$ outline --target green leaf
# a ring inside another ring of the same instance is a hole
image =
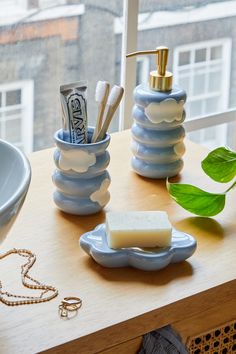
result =
[[[218,182],[225,183],[230,181],[235,177],[236,173],[236,153],[226,148],[222,147],[216,149],[209,153],[207,157],[202,161],[202,168],[206,174],[214,180]]]
[[[222,211],[225,205],[225,194],[215,194],[209,193],[189,184],[185,184],[169,183],[167,180],[167,188],[169,193],[174,200],[181,206],[185,209],[192,213],[200,216],[204,216],[208,217],[216,215]]]

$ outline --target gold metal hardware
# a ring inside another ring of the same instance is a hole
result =
[[[153,71],[150,72],[149,82],[150,86],[151,89],[159,91],[170,91],[172,88],[172,84],[173,74],[170,72],[166,70],[168,59],[168,55],[169,51],[168,47],[167,47],[162,46],[158,47],[154,50],[140,51],[134,52],[126,55],[127,58],[132,57],[140,55],[143,55],[156,54],[157,56],[156,60],[157,70]]]
[[[76,297],[65,297],[61,302],[61,303],[59,306],[59,313],[62,318],[68,318],[68,312],[74,312],[74,310],[77,314],[77,312],[80,308],[82,305],[82,301],[80,298]]]
[[[16,249],[14,248],[3,254],[0,254],[0,260],[12,254],[16,254],[27,259],[27,262],[21,266],[21,273],[22,285],[27,288],[37,290],[41,290],[40,296],[33,296],[19,295],[13,294],[7,291],[3,291],[3,286],[0,280],[0,301],[8,306],[12,306],[39,303],[48,301],[52,299],[58,295],[58,291],[55,287],[43,284],[37,280],[31,277],[28,273],[30,269],[36,261],[36,255],[30,251],[26,249]],[[30,284],[27,280],[31,280]]]

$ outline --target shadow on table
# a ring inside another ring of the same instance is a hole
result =
[[[97,225],[103,223],[105,220],[105,211],[103,210],[95,214],[91,215],[81,215],[83,216],[68,214],[60,210],[55,211],[57,212],[58,217],[63,218],[65,222],[65,223],[72,224],[75,226],[78,226],[79,233],[82,235],[84,233],[94,229]]]
[[[86,267],[99,274],[104,280],[109,281],[115,282],[144,283],[155,286],[161,286],[171,282],[172,281],[179,278],[179,279],[192,276],[194,272],[192,265],[188,261],[184,261],[180,263],[170,264],[165,268],[155,271],[145,271],[129,267],[119,268],[106,268],[101,266],[94,261],[91,257],[87,257],[85,261],[86,261]]]
[[[226,233],[226,229],[222,227],[220,223],[214,219],[205,217],[201,217],[195,216],[197,217],[189,217],[181,220],[175,224],[175,228],[188,233],[190,228],[193,233],[196,231],[197,236],[202,234],[205,237],[209,237],[213,238],[217,240],[222,240],[224,237]],[[195,236],[194,233],[193,236]]]

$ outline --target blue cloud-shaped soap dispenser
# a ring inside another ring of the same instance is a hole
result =
[[[178,86],[172,86],[172,82],[173,76],[171,72],[166,71],[169,51],[167,47],[157,47],[155,50],[135,52],[127,55],[129,57],[138,55],[157,54],[157,70],[150,72],[149,84],[142,84],[136,87],[134,91],[134,96],[135,104],[133,108],[133,113],[134,123],[132,126],[132,153],[133,151],[132,165],[133,169],[140,175],[151,178],[164,178],[177,175],[183,167],[183,162],[182,157],[185,151],[185,147],[183,141],[185,134],[182,124],[185,118],[184,104],[186,100],[186,92]]]

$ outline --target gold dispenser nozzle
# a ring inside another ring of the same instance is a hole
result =
[[[173,75],[171,72],[167,71],[166,72],[166,68],[168,60],[168,54],[169,50],[167,47],[161,46],[159,47],[158,47],[154,50],[140,51],[134,52],[126,55],[126,57],[131,57],[139,55],[154,54],[158,55],[157,56],[157,70],[153,71],[150,72],[149,84],[151,89],[159,91],[170,91],[172,88],[172,81]]]

